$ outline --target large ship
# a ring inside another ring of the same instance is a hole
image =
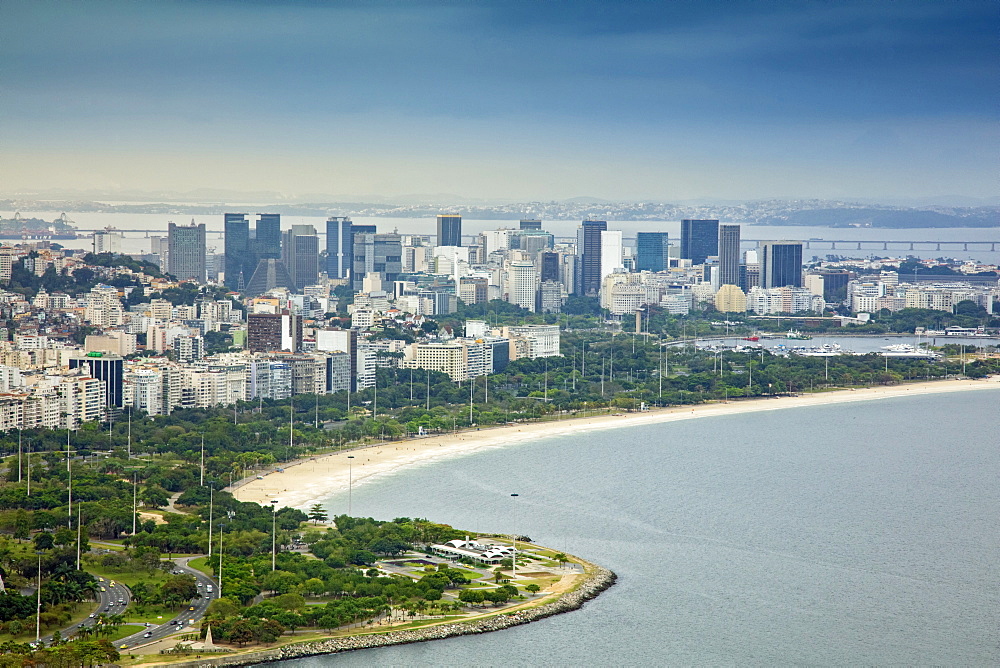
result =
[[[76,230],[64,212],[59,218],[49,222],[38,218],[22,217],[19,212],[9,219],[0,219],[0,240],[21,240],[25,241],[44,240],[72,240],[78,238]]]

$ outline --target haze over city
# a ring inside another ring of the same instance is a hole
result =
[[[995,197],[998,160],[997,7],[989,2],[697,3],[390,3],[255,2],[85,3],[7,1],[0,9],[0,123],[2,196],[56,189],[111,192],[215,189],[351,200],[419,194],[515,201],[591,196],[617,200],[797,197],[907,199],[939,197],[967,204]]]

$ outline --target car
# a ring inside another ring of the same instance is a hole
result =
[[[128,649],[128,645],[127,644],[124,644],[120,645],[119,649]]]
[[[118,599],[118,604],[120,605],[124,605],[124,600],[122,599]]]
[[[98,578],[99,582],[104,582],[104,578],[102,577],[100,577]]]
[[[144,638],[148,638],[152,636],[152,632],[148,631],[143,635]]]
[[[104,587],[100,587],[100,591],[102,592],[106,592],[106,588]]]
[[[96,613],[92,613],[88,616],[91,618],[95,618],[96,617]]]
[[[194,606],[190,606],[189,609],[189,611],[194,611],[195,609],[195,607]]]

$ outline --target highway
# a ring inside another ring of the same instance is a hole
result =
[[[101,614],[108,616],[124,613],[127,607],[131,602],[131,592],[127,587],[117,582],[113,585],[111,580],[94,576],[98,581],[97,610],[87,618],[76,624],[60,630],[61,635],[65,638],[75,635],[80,627],[90,627],[96,624],[96,617]],[[47,644],[53,639],[51,634],[40,639]]]
[[[172,573],[184,573],[194,576],[198,584],[199,596],[191,600],[177,616],[160,625],[152,625],[141,631],[116,641],[115,646],[120,649],[130,649],[159,640],[181,631],[192,632],[207,611],[209,603],[219,596],[217,585],[213,579],[188,565],[195,556],[177,558],[173,560],[175,567]],[[60,630],[63,638],[68,638],[77,634],[80,627],[93,627],[97,622],[97,616],[102,614],[108,616],[125,613],[132,600],[131,591],[119,582],[112,585],[110,580],[96,576],[99,588],[96,611],[89,617],[78,623]],[[51,644],[52,634],[41,638],[43,644]]]
[[[219,595],[217,586],[214,580],[201,572],[188,566],[190,560],[198,557],[181,557],[173,560],[176,566],[173,572],[193,575],[197,579],[200,596],[190,602],[180,614],[165,623],[155,626],[151,626],[144,630],[116,641],[115,645],[119,650],[126,649],[133,649],[139,646],[154,642],[181,631],[192,632],[207,611],[209,603]],[[212,587],[211,593],[207,590]]]

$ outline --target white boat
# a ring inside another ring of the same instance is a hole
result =
[[[834,343],[832,344],[825,344],[821,346],[816,346],[799,351],[796,353],[803,356],[820,357],[829,357],[843,355],[856,355],[855,351],[843,350],[839,344]]]
[[[925,359],[936,359],[941,357],[940,353],[916,347],[909,344],[896,344],[883,347],[884,352],[880,354],[885,357],[898,358]]]

